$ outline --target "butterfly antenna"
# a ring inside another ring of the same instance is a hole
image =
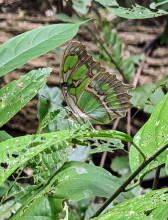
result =
[[[68,114],[69,111],[65,108],[67,107],[62,106],[62,105],[57,103],[54,101],[53,101],[45,96],[41,94],[39,95],[44,98],[48,101],[54,104],[56,104],[64,109],[65,109],[65,110]]]

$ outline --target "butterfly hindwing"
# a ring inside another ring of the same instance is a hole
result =
[[[133,86],[124,84],[119,80],[117,79],[115,73],[112,74],[106,71],[104,67],[101,66],[100,62],[94,61],[92,57],[87,53],[86,48],[82,43],[76,42],[70,42],[64,52],[63,60],[62,60],[60,76],[61,78],[61,87],[66,101],[68,105],[72,110],[74,116],[78,118],[78,121],[84,122],[89,119],[92,123],[101,124],[109,123],[113,119],[119,117],[123,117],[128,109],[132,107],[130,100],[131,96],[126,92]]]

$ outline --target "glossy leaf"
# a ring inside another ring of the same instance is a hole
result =
[[[27,75],[22,76],[19,80],[15,80],[8,84],[3,87],[0,91],[0,126],[1,126],[11,119],[24,105],[32,99],[45,84],[46,82],[46,78],[48,77],[52,70],[51,68],[46,68],[44,69],[34,70],[29,72]]]
[[[79,162],[68,162],[62,166],[52,177],[49,182],[33,194],[23,204],[17,212],[15,216],[24,216],[24,214],[28,209],[28,215],[32,209],[36,214],[40,209],[30,206],[35,202],[36,205],[39,198],[43,197],[43,195],[47,195],[51,192],[55,199],[61,200],[66,199],[74,201],[82,200],[80,199],[94,196],[109,197],[114,190],[119,187],[122,182],[116,177],[111,175],[108,171],[90,164]],[[118,201],[124,201],[135,196],[130,192],[120,194],[117,198]],[[94,175],[94,181],[92,180]],[[46,210],[44,207],[44,213]],[[29,211],[29,207],[31,208]]]
[[[148,121],[145,124],[138,132],[135,136],[134,138],[134,142],[140,147],[144,154],[148,157],[153,154],[160,148],[165,144],[167,143],[168,128],[167,123],[168,125],[168,111],[167,113],[168,105],[168,94],[166,94],[162,99],[158,105],[157,105]],[[142,163],[143,159],[142,157],[136,149],[132,146],[131,147],[129,156],[131,169],[133,171]],[[145,168],[144,169],[140,174],[145,173],[154,168],[166,162],[166,158],[168,154],[168,150],[166,150],[162,153]]]
[[[137,4],[131,6],[133,7],[129,8],[121,7],[117,1],[118,0],[95,0],[104,6],[111,12],[116,14],[120,17],[126,18],[129,19],[140,19],[151,18],[160,16],[168,14],[168,12],[162,9],[157,9],[155,12],[149,9],[139,5]]]
[[[59,171],[55,178],[59,179],[56,185],[55,197],[58,198],[65,199],[69,199],[75,201],[82,200],[80,199],[90,197],[97,196],[104,197],[108,198],[122,183],[117,177],[113,176],[107,171],[102,168],[94,166],[95,165],[85,163],[72,161],[64,165]],[[130,193],[123,193],[117,198],[121,201],[125,200],[126,196],[128,198],[133,196],[133,194],[129,192]]]
[[[69,24],[57,24],[41,27],[24,33],[13,38],[4,43],[5,44],[0,45],[0,53],[1,57],[0,62],[0,76],[2,76],[7,73],[22,65],[31,60],[57,47],[69,40],[73,38],[76,34],[80,25],[85,22],[81,22],[83,23]]]
[[[139,196],[132,199],[130,199],[115,206],[102,216],[95,218],[92,219],[95,220],[109,220],[113,219],[118,220],[124,220],[128,219],[133,220],[138,219],[151,220],[149,219],[157,220],[155,219],[164,220],[168,218],[168,188],[152,191],[144,195]]]

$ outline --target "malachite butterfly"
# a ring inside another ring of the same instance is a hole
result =
[[[100,62],[95,61],[87,52],[85,47],[81,42],[71,41],[67,46],[64,52],[60,70],[61,88],[65,99],[68,105],[72,111],[74,117],[81,123],[85,123],[89,121],[93,124],[107,124],[112,120],[119,117],[125,117],[126,111],[132,107],[130,100],[131,96],[126,92],[133,86],[124,84],[119,80],[117,79],[115,74],[107,72],[105,68],[101,66]]]

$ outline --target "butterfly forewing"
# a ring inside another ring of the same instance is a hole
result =
[[[70,42],[66,48],[64,52],[63,58],[61,66],[60,76],[61,80],[61,86],[63,93],[65,99],[68,105],[72,110],[74,116],[78,118],[78,121],[87,122],[85,121],[89,120],[93,123],[100,124],[104,124],[108,123],[113,119],[119,117],[123,117],[128,109],[132,107],[130,100],[131,96],[126,92],[133,86],[124,84],[115,77],[117,75],[106,72],[105,68],[101,66],[99,62],[94,61],[92,57],[88,54],[85,47],[82,43],[76,42]]]

